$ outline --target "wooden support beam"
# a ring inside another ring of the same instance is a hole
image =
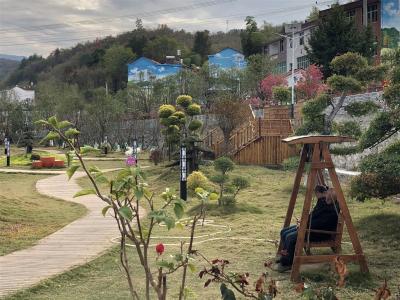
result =
[[[299,166],[296,174],[290,200],[289,203],[288,208],[283,227],[284,228],[288,227],[290,225],[298,194],[301,182],[301,178],[302,178],[305,167],[305,164],[307,156],[307,151],[306,147],[303,146],[301,153]],[[282,249],[282,242],[281,240],[278,249],[277,254],[279,254]]]
[[[291,277],[291,281],[298,282],[300,279],[300,266],[301,262],[295,258],[301,255],[304,247],[306,229],[308,221],[315,184],[317,173],[317,169],[311,169],[310,173],[307,180],[307,188],[303,208],[300,225],[298,231],[295,251],[294,256],[294,261],[292,266]],[[313,145],[312,163],[316,163],[320,161],[320,148],[319,144]]]

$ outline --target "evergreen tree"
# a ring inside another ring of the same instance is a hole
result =
[[[262,53],[264,42],[265,44],[265,39],[263,33],[261,33],[258,29],[256,21],[255,22],[254,17],[249,16],[245,18],[246,26],[246,30],[241,33],[241,41],[243,53],[247,56],[254,55],[252,54]]]
[[[318,27],[311,36],[309,40],[309,46],[306,50],[312,63],[321,66],[325,77],[331,76],[331,71],[329,65],[334,57],[349,52],[356,52],[369,59],[374,55],[375,41],[370,27],[359,29],[355,25],[354,21],[348,18],[342,7],[336,5],[332,7],[329,15],[322,19]]]
[[[194,41],[194,45],[192,51],[200,55],[201,57],[201,62],[204,62],[206,59],[211,50],[211,42],[209,38],[209,32],[210,31],[207,30],[203,31],[197,31],[195,34]]]

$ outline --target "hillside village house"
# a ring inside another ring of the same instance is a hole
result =
[[[312,33],[318,25],[318,22],[313,21],[311,22],[295,23],[285,25],[284,30],[280,37],[278,34],[276,39],[268,43],[264,47],[264,53],[277,60],[276,73],[285,73],[289,72],[294,68],[295,70],[307,68],[311,64],[307,56],[306,48],[308,45],[308,41]],[[371,25],[376,41],[377,50],[376,54],[379,58],[381,41],[382,17],[385,10],[389,7],[393,7],[395,0],[367,0],[367,24]],[[342,6],[348,17],[354,21],[359,28],[366,25],[363,19],[363,0],[357,0],[342,5]],[[331,9],[321,10],[319,16],[323,18],[329,15]],[[293,50],[294,52],[294,60],[293,57]]]
[[[34,101],[35,97],[35,91],[33,90],[28,90],[17,86],[9,90],[6,90],[0,91],[0,97],[4,97],[8,100],[21,103],[30,103]]]
[[[150,59],[143,57],[137,59],[128,65],[128,82],[132,82],[138,84],[142,84],[144,85],[152,81],[162,79],[168,76],[178,74],[182,70],[183,66],[180,64],[162,64]]]
[[[225,48],[220,51],[214,54],[208,55],[208,59],[210,74],[211,77],[217,78],[219,71],[224,70],[236,69],[239,70],[243,69],[248,65],[243,54],[237,50],[232,48]]]

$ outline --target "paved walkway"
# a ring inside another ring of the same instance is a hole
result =
[[[76,182],[76,179],[85,175],[83,172],[77,172],[69,182],[64,171],[60,171],[64,174],[49,177],[38,181],[36,187],[40,194],[82,204],[87,208],[88,212],[85,216],[73,222],[56,232],[40,240],[35,246],[0,257],[0,298],[17,290],[27,288],[38,283],[43,280],[66,271],[76,266],[84,264],[97,257],[112,245],[111,239],[119,234],[114,219],[110,216],[103,217],[100,210],[106,205],[100,199],[93,195],[82,196],[74,199],[73,195],[81,189]],[[32,172],[39,174],[44,174],[38,170]],[[22,170],[11,170],[15,172]]]

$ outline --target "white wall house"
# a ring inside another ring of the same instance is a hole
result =
[[[30,102],[34,101],[35,97],[35,91],[33,90],[26,90],[17,86],[9,90],[6,90],[0,92],[8,99],[12,101],[21,102]]]
[[[291,71],[292,67],[293,55],[294,50],[294,66],[293,66],[295,70],[299,69],[303,69],[307,68],[311,64],[307,56],[306,46],[309,46],[308,42],[312,32],[316,27],[315,22],[306,22],[304,23],[299,23],[289,24],[285,25],[285,35],[291,37],[286,39],[286,54],[287,72]],[[293,41],[291,40],[293,36]]]

